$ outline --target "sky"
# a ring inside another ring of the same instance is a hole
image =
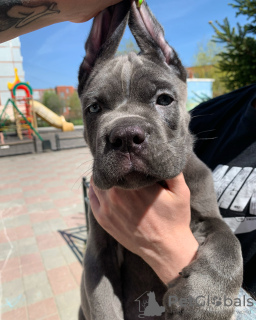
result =
[[[77,75],[79,66],[85,54],[84,48],[84,44],[89,33],[92,21],[78,24],[67,22],[57,24],[38,30],[20,37],[21,43],[21,51],[23,58],[23,65],[25,72],[25,79],[30,82],[33,89],[52,88],[58,85],[64,85],[77,87]],[[193,57],[197,51],[198,43],[207,43],[211,38],[214,33],[213,28],[209,25],[209,21],[217,21],[222,22],[225,17],[229,18],[231,26],[235,26],[238,21],[242,24],[246,22],[245,17],[240,17],[236,18],[236,10],[227,4],[233,1],[230,0],[147,0],[152,11],[165,30],[166,39],[169,43],[178,53],[184,65],[189,68],[193,63]],[[132,38],[131,33],[127,30],[124,35],[123,40]]]

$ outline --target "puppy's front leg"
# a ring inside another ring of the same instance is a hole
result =
[[[210,218],[199,223],[197,233],[198,239],[202,239],[205,234],[207,234],[204,241],[199,248],[196,260],[188,266],[183,269],[179,278],[169,283],[167,292],[164,298],[166,309],[166,319],[193,320],[218,320],[222,319],[229,320],[233,319],[234,309],[234,302],[237,297],[242,280],[242,259],[238,240],[233,236],[225,222],[219,219]]]
[[[234,302],[238,295],[239,289],[242,283],[242,257],[240,243],[220,216],[215,195],[211,173],[209,169],[195,156],[192,156],[189,163],[184,171],[185,178],[191,192],[191,229],[195,237],[199,244],[199,248],[196,259],[188,266],[183,269],[179,278],[169,283],[167,292],[164,297],[166,309],[166,319],[199,320],[229,320],[233,319],[234,309]]]
[[[81,285],[81,301],[80,320],[104,320],[108,319],[115,320],[124,320],[122,304],[122,292],[120,274],[120,270],[118,265],[117,250],[117,242],[107,233],[102,229],[93,216],[92,212],[90,212],[90,229],[84,261],[84,268]]]

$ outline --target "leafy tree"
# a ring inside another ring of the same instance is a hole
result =
[[[56,92],[52,90],[48,90],[44,92],[42,100],[42,103],[51,110],[59,115],[63,113],[64,101],[60,99],[60,98],[56,93]]]
[[[81,119],[82,117],[82,110],[79,97],[77,92],[75,91],[69,98],[67,102],[68,107],[69,105],[70,111],[70,118],[73,119]]]
[[[222,43],[224,50],[217,55],[220,57],[219,64],[219,69],[226,74],[222,79],[229,90],[233,90],[252,83],[256,81],[256,5],[256,0],[234,0],[235,4],[231,4],[233,8],[237,9],[236,16],[241,15],[245,15],[249,22],[243,26],[237,23],[237,28],[230,26],[229,20],[225,18],[222,24],[217,21],[214,23],[210,22],[215,31],[213,39],[215,42]]]
[[[130,38],[131,39],[125,39],[122,41],[116,54],[118,56],[126,54],[133,51],[137,53],[140,51],[137,45],[134,40]]]
[[[227,92],[225,85],[221,80],[223,73],[219,69],[219,63],[220,59],[219,54],[223,48],[212,41],[208,41],[207,43],[201,41],[198,45],[197,51],[193,58],[194,76],[200,78],[212,78],[216,81],[213,82],[213,95],[214,97],[218,96]]]
[[[200,66],[215,65],[218,63],[219,59],[220,58],[216,55],[221,52],[221,47],[219,46],[214,42],[210,40],[207,43],[203,42],[203,41],[197,44],[197,53],[194,55],[193,60],[193,65],[196,66]]]

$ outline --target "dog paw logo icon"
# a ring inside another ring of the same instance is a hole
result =
[[[165,311],[165,309],[162,305],[161,307],[156,300],[155,293],[153,292],[145,292],[138,298],[135,301],[139,303],[139,313],[140,313],[138,317],[140,318],[161,316]]]
[[[216,296],[215,296],[211,299],[211,303],[217,307],[221,305],[222,303],[222,302],[221,298],[220,298]]]

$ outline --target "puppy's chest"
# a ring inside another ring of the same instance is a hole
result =
[[[166,288],[156,275],[152,269],[138,256],[125,249],[120,245],[118,245],[118,259],[121,264],[120,267],[122,286],[122,300],[125,320],[133,320],[141,318],[150,308],[149,292],[156,296],[154,297],[153,302],[159,309],[163,304],[162,299],[166,291]],[[161,315],[151,315],[148,319],[164,320],[164,311]]]

